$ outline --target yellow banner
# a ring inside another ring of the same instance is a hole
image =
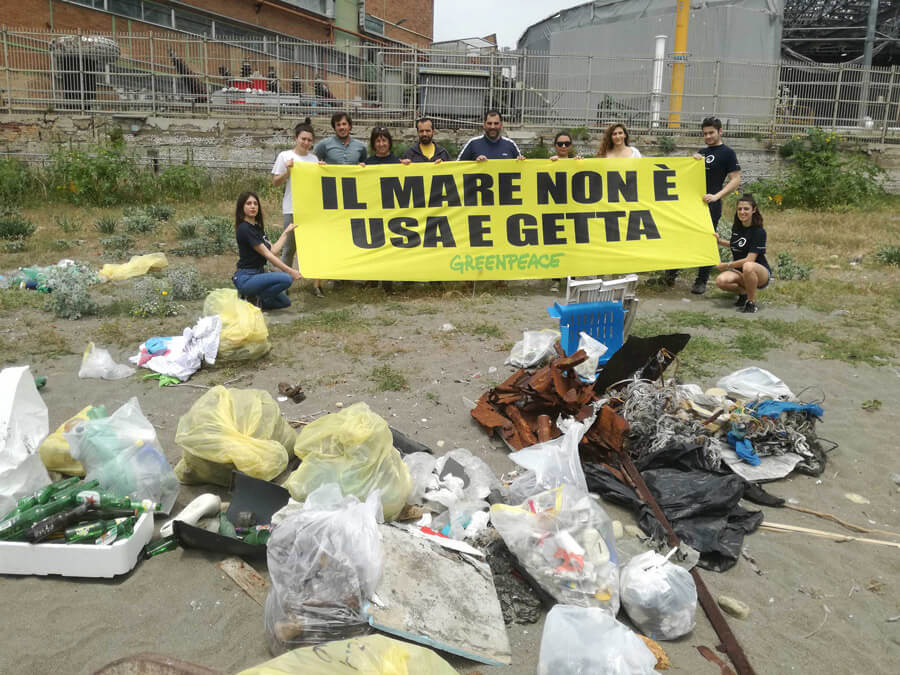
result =
[[[623,273],[711,265],[719,261],[707,206],[702,199],[705,189],[705,163],[694,159],[665,157],[634,159],[506,160],[381,165],[364,167],[294,163],[291,175],[293,209],[300,270],[305,277],[325,279],[423,281],[542,278]]]

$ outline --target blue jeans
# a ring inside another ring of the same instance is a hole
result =
[[[293,280],[291,276],[282,272],[265,272],[261,270],[241,268],[237,270],[232,279],[233,283],[240,294],[246,296],[254,296],[258,298],[262,309],[278,309],[285,308],[291,305],[291,301],[284,291],[291,286]]]

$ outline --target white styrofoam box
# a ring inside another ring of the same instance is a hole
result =
[[[46,543],[33,544],[26,542],[0,542],[0,574],[37,575],[48,575],[52,574],[77,577],[103,577],[110,578],[127,572],[134,568],[145,545],[151,540],[154,530],[153,514],[143,513],[137,521],[132,536],[109,545]]]

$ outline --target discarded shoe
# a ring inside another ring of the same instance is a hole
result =
[[[747,295],[741,293],[737,298],[734,306],[739,308],[743,308],[747,302]]]
[[[303,392],[301,384],[291,385],[285,381],[278,384],[278,389],[279,393],[290,398],[295,403],[299,403],[305,400],[306,396],[305,392]]]
[[[691,288],[691,293],[697,295],[702,295],[706,293],[707,287],[707,282],[700,280],[696,280]]]
[[[747,301],[743,308],[740,310],[744,313],[756,313],[759,309],[757,304],[751,301]]]

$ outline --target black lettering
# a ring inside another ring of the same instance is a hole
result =
[[[617,242],[621,240],[619,220],[626,215],[626,211],[608,211],[606,212],[597,212],[596,216],[604,219],[606,242]]]
[[[494,196],[492,191],[493,183],[493,177],[488,174],[463,174],[463,181],[464,203],[467,206],[490,205],[494,205]],[[481,200],[479,204],[478,195],[481,195]]]
[[[330,210],[334,210],[338,209],[337,182],[335,177],[329,176],[323,176],[321,179],[323,209]]]
[[[551,197],[554,204],[567,204],[567,174],[561,171],[555,173],[555,178],[548,172],[538,172],[536,183],[537,191],[537,204],[548,204]]]
[[[575,243],[584,244],[590,243],[590,237],[588,223],[589,219],[597,215],[592,212],[578,212],[576,213],[569,213],[564,216],[568,219],[574,220]]]
[[[639,240],[642,236],[648,239],[657,239],[661,238],[654,220],[649,210],[636,210],[629,213],[628,225],[626,236],[626,241],[634,241]]]
[[[558,236],[564,229],[564,225],[558,222],[566,216],[561,213],[544,213],[542,218],[543,243],[546,245],[563,245],[567,243],[566,238]]]
[[[637,175],[636,171],[626,171],[624,179],[619,172],[609,171],[607,174],[607,193],[609,202],[618,202],[621,195],[626,202],[635,202],[638,200],[637,193]]]
[[[388,221],[388,229],[393,233],[400,236],[390,238],[391,245],[400,248],[414,248],[420,244],[420,235],[415,229],[418,225],[417,219],[410,217],[397,217]]]
[[[522,201],[520,197],[514,195],[521,190],[521,186],[516,181],[521,180],[521,173],[500,173],[498,176],[498,205],[521,205]]]
[[[485,236],[490,234],[489,229],[486,225],[490,220],[490,216],[486,215],[471,215],[468,217],[469,237],[469,247],[489,247],[493,245],[492,241]]]
[[[341,181],[343,197],[343,208],[348,209],[366,209],[368,204],[358,201],[356,179],[352,177],[342,177]]]
[[[573,175],[571,179],[572,187],[572,198],[576,203],[586,204],[599,202],[602,198],[602,178],[599,173],[592,171],[579,171]]]
[[[432,177],[428,206],[432,208],[444,205],[449,206],[461,206],[458,190],[453,176],[440,174]]]
[[[383,222],[383,218],[372,218],[368,220],[368,227],[367,220],[363,218],[352,218],[350,221],[351,227],[352,239],[355,246],[365,249],[372,249],[379,248],[385,245],[385,235]]]
[[[676,172],[669,169],[665,164],[657,164],[658,170],[654,170],[653,174],[654,190],[654,197],[655,201],[674,201],[678,200],[678,196],[670,193],[676,188],[674,180]]]
[[[412,176],[401,179],[397,177],[381,177],[380,182],[382,202],[382,208],[386,209],[399,208],[410,208],[410,202],[413,208],[425,208],[424,176]]]
[[[508,241],[511,245],[516,246],[537,245],[539,241],[536,218],[530,214],[512,214],[507,220],[507,235]]]
[[[425,231],[423,239],[423,247],[436,247],[440,245],[446,248],[452,247],[456,247],[456,245],[448,219],[444,216],[439,216],[435,217],[428,217],[426,221]]]

